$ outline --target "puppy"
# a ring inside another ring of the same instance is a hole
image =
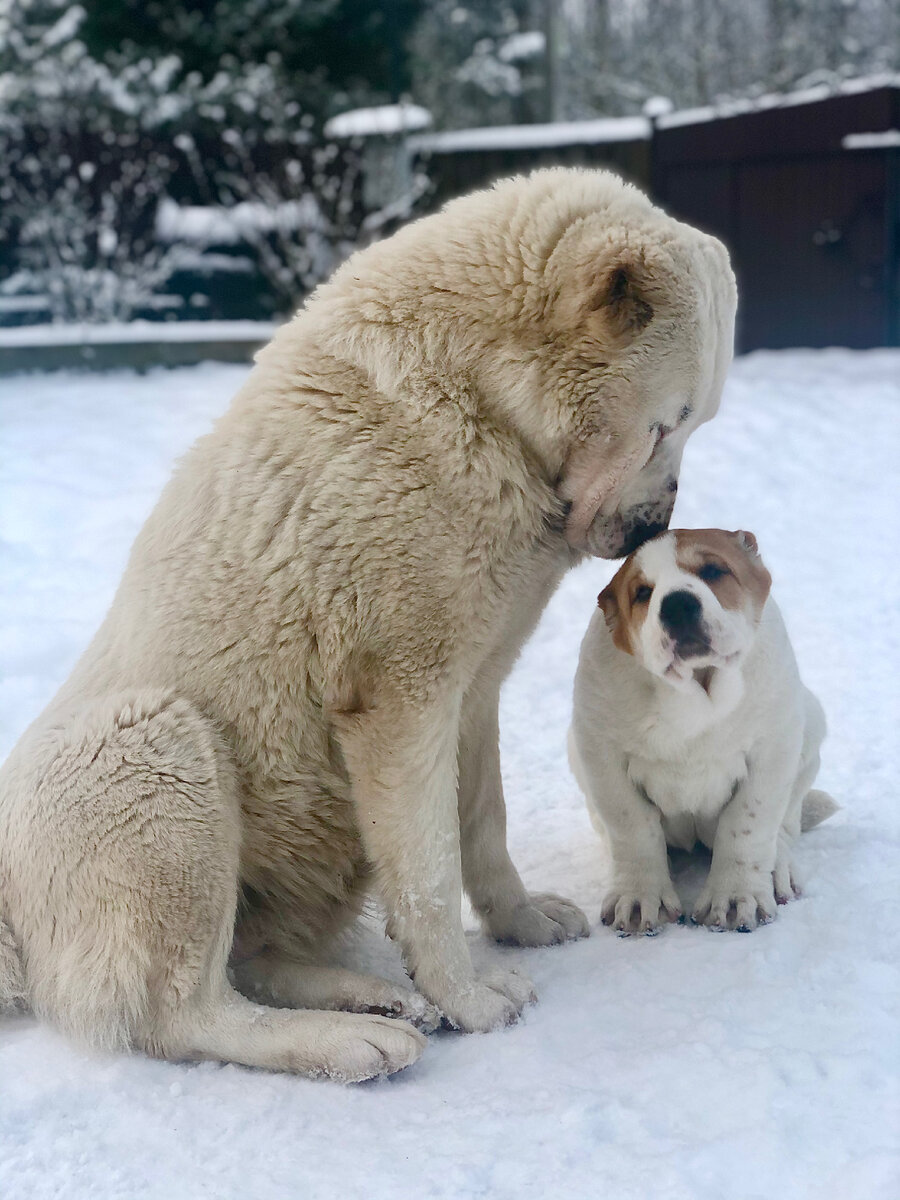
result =
[[[691,916],[712,927],[747,931],[774,918],[777,905],[800,893],[790,851],[797,834],[829,816],[837,807],[830,796],[810,789],[817,772],[825,722],[820,704],[802,683],[779,610],[769,595],[771,578],[761,560],[752,533],[711,530],[677,530],[657,536],[630,556],[602,593],[582,645],[574,692],[574,717],[569,739],[570,761],[598,829],[609,837],[613,862],[613,886],[602,905],[602,921],[624,932],[647,932],[682,915],[668,867],[666,845],[689,851],[698,840],[712,850],[710,874]]]
[[[529,981],[507,970],[475,976],[460,913],[463,887],[491,937],[523,945],[550,945],[588,932],[583,913],[560,897],[527,893],[507,851],[497,729],[499,687],[565,571],[586,552],[618,558],[668,524],[685,439],[716,411],[732,348],[736,288],[722,245],[669,217],[608,172],[550,169],[463,198],[352,257],[267,346],[228,413],[184,458],[138,538],[111,610],[68,681],[20,741],[0,775],[0,1003],[17,1000],[89,1043],[138,1048],[170,1058],[205,1057],[352,1081],[401,1069],[417,1058],[438,1015],[463,1031],[486,1031],[513,1022],[533,995]],[[416,990],[332,967],[322,961],[371,888],[378,892]]]

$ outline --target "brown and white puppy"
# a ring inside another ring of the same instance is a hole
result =
[[[775,917],[776,905],[800,893],[790,855],[795,835],[829,816],[837,807],[828,795],[810,789],[818,769],[825,722],[820,704],[802,683],[780,613],[769,595],[771,578],[761,560],[753,534],[709,529],[672,531],[653,538],[629,557],[601,595],[581,648],[569,745],[571,764],[598,828],[608,836],[613,857],[613,885],[602,906],[602,920],[623,932],[647,932],[682,915],[667,862],[667,845],[689,851],[698,840],[713,850],[709,878],[693,910],[693,920],[715,927],[748,930]]]

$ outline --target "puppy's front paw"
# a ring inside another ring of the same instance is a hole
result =
[[[618,884],[605,896],[600,914],[602,923],[609,926],[624,934],[648,934],[657,930],[661,925],[679,920],[682,914],[680,903],[671,881],[647,880]]]
[[[802,894],[802,881],[788,855],[779,850],[773,875],[774,894],[777,904],[783,905]]]
[[[495,970],[455,991],[454,995],[441,1002],[440,1007],[449,1024],[465,1032],[489,1032],[498,1028],[515,1023],[526,1005],[537,1001],[533,986],[528,979],[514,971]]]
[[[589,925],[585,914],[572,902],[555,895],[542,893],[529,895],[528,902],[516,908],[504,919],[496,918],[489,921],[490,932],[496,940],[522,946],[536,947],[557,944],[570,940],[589,936]]]
[[[692,914],[692,921],[717,929],[749,932],[761,924],[767,924],[776,917],[776,904],[772,876],[761,875],[737,876],[720,881],[708,881],[697,901]]]

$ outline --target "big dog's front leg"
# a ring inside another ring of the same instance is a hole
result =
[[[400,944],[408,971],[419,989],[455,1026],[468,1031],[486,1031],[514,1021],[533,994],[530,982],[511,972],[496,972],[477,980],[474,974],[462,926],[460,846],[457,807],[457,749],[459,726],[459,696],[449,702],[417,704],[380,697],[377,707],[338,719],[339,737],[349,775],[363,841],[375,869],[388,916],[390,934]]]
[[[550,945],[589,935],[587,918],[572,902],[550,893],[528,894],[508,853],[506,837],[506,812],[502,786],[499,750],[499,684],[483,689],[472,687],[463,704],[459,741],[459,809],[463,881],[470,899],[489,933],[498,940],[529,946]]]

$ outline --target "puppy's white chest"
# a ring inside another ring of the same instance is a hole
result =
[[[747,776],[747,760],[743,754],[735,751],[728,753],[719,748],[720,753],[687,753],[676,759],[661,759],[632,758],[629,764],[629,777],[660,811],[667,843],[689,851],[697,840],[711,846],[720,813],[732,796],[736,785]]]
[[[689,850],[697,840],[711,845],[719,815],[734,793],[735,786],[747,775],[747,762],[741,740],[735,737],[735,722],[728,719],[739,705],[743,690],[740,678],[722,679],[711,697],[697,687],[697,694],[684,694],[668,688],[657,694],[657,705],[645,731],[643,745],[630,756],[629,775],[660,811],[667,839],[671,845]]]

